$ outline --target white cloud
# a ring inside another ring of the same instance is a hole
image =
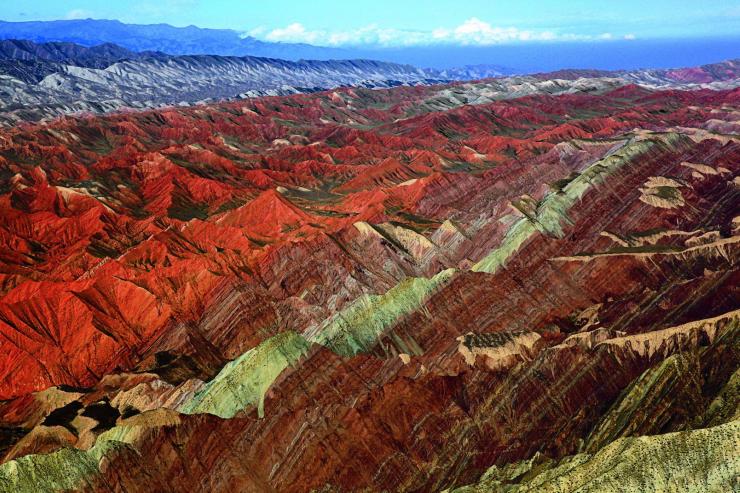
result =
[[[617,39],[610,33],[587,35],[571,33],[561,33],[550,31],[523,30],[515,27],[501,27],[492,25],[475,17],[472,17],[456,27],[450,28],[440,27],[429,31],[388,29],[372,24],[358,29],[341,31],[312,30],[297,22],[284,27],[270,30],[260,27],[253,29],[245,34],[269,41],[278,42],[300,42],[318,45],[331,46],[374,45],[387,47],[396,46],[411,46],[448,44],[478,46],[485,46],[504,43],[536,41],[580,41]],[[634,35],[627,34],[623,39],[634,39]]]
[[[467,20],[462,24],[451,30],[440,29],[436,30],[436,39],[444,41],[451,41],[465,45],[488,45],[507,42],[518,41],[547,41],[555,39],[556,35],[549,31],[544,31],[538,32],[526,30],[520,30],[514,27],[508,27],[504,28],[495,26],[474,17]]]
[[[624,34],[624,39],[627,40],[635,40],[636,38],[636,36],[634,34],[630,33],[625,35]]]
[[[261,37],[267,30],[267,28],[263,26],[259,26],[255,28],[254,28],[247,32],[242,34],[242,38],[250,36],[255,37]]]
[[[65,15],[65,19],[69,20],[84,19],[92,17],[92,13],[89,11],[81,9],[72,9]]]
[[[322,31],[309,31],[300,23],[293,23],[284,28],[275,29],[269,32],[264,38],[269,41],[292,42],[304,42],[309,43],[326,42],[327,38],[327,33]]]

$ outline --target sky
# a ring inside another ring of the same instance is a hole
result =
[[[166,23],[177,26],[196,25],[200,27],[227,28],[267,41],[302,42],[324,46],[380,46],[387,47],[448,45],[459,46],[486,46],[538,42],[600,42],[614,40],[720,37],[740,37],[740,0],[687,1],[681,0],[616,0],[608,1],[578,0],[371,0],[25,0],[20,2],[4,0],[0,6],[0,20],[12,21],[43,20],[84,18],[113,19],[139,24]]]

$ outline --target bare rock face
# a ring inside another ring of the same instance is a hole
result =
[[[619,439],[594,454],[579,454],[554,461],[538,455],[529,460],[499,468],[495,466],[488,471],[479,483],[451,490],[457,493],[470,493],[496,491],[519,492],[530,491],[553,492],[640,492],[660,487],[664,484],[680,484],[683,491],[730,491],[738,487],[736,472],[738,466],[737,459],[726,460],[729,455],[737,456],[740,451],[736,438],[740,431],[737,421],[716,427],[652,436]]]
[[[507,332],[505,333],[481,334],[467,334],[458,338],[460,342],[458,350],[464,358],[466,363],[471,366],[475,365],[476,361],[483,360],[484,364],[491,370],[505,369],[514,365],[520,361],[531,361],[535,352],[535,348],[543,337],[535,332]]]
[[[740,111],[739,90],[655,91],[603,79],[551,80],[537,78],[372,90],[361,87],[199,106],[72,118],[2,129],[0,141],[0,491],[445,491],[645,491],[662,488],[728,492],[738,487],[738,313],[738,182],[740,140],[724,131]]]

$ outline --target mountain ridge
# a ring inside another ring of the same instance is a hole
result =
[[[271,58],[295,59],[306,58],[348,58],[342,49],[318,47],[302,43],[273,43],[261,41],[251,37],[244,37],[234,30],[202,28],[194,26],[177,27],[162,23],[158,24],[127,24],[117,20],[78,19],[72,20],[9,22],[0,20],[0,38],[27,39],[36,42],[65,41],[88,46],[94,46],[106,42],[118,44],[133,51],[161,51],[172,55],[217,54],[227,56],[261,56]]]
[[[371,87],[390,87],[395,85],[440,82],[434,75],[409,65],[371,60],[288,60],[252,56],[188,55],[173,56],[158,52],[136,53],[111,44],[87,48],[75,44],[41,43],[14,40],[0,43],[0,92],[3,96],[0,109],[5,122],[42,119],[57,115],[78,112],[102,112],[125,108],[142,108],[181,104],[191,104],[206,100],[308,92],[341,86],[356,85]]]
[[[205,102],[215,100],[308,92],[346,86],[385,88],[400,85],[433,84],[458,79],[481,79],[495,74],[516,98],[515,86],[524,91],[546,80],[613,79],[623,84],[640,84],[647,87],[680,88],[710,87],[717,88],[733,87],[740,76],[740,62],[733,60],[703,67],[667,70],[618,71],[614,72],[565,70],[551,74],[527,76],[500,76],[501,67],[486,65],[450,70],[419,69],[410,65],[372,60],[288,60],[248,56],[194,55],[173,56],[158,52],[137,53],[112,44],[90,47],[61,43],[39,44],[28,41],[0,41],[0,122],[9,123],[40,120],[71,113],[88,112],[98,113],[130,108],[135,109]]]
[[[415,66],[450,70],[456,67],[493,63],[507,67],[507,73],[529,73],[553,71],[566,66],[581,66],[606,69],[635,69],[642,67],[696,66],[714,60],[736,57],[740,43],[740,38],[725,40],[691,40],[657,39],[619,40],[590,43],[567,42],[498,44],[489,46],[467,46],[455,45],[396,47],[369,45],[334,47],[323,47],[306,44],[262,41],[236,30],[202,28],[194,26],[176,27],[165,24],[125,24],[116,20],[77,19],[72,20],[8,22],[0,20],[0,38],[28,39],[36,42],[57,41],[68,41],[90,46],[108,42],[116,43],[134,51],[160,51],[170,54],[215,54],[233,56],[260,56],[295,60],[300,59],[340,59],[365,58],[411,64]]]

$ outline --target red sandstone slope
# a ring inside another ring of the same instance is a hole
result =
[[[739,118],[740,91],[652,92],[628,87],[596,94],[540,95],[468,106],[434,88],[362,89],[92,118],[66,118],[53,123],[5,130],[0,135],[0,396],[0,420],[7,433],[5,460],[69,445],[88,450],[99,435],[116,424],[144,427],[108,463],[81,483],[93,491],[115,482],[134,492],[172,485],[178,490],[250,490],[304,491],[317,488],[429,491],[477,480],[487,466],[531,458],[537,451],[557,459],[620,437],[612,407],[635,380],[682,351],[704,377],[673,400],[642,404],[629,418],[635,434],[654,434],[709,423],[709,405],[737,368],[737,205],[740,144],[735,136],[712,132],[716,122],[733,123]],[[207,382],[218,382],[225,363],[291,330],[312,342],[267,385],[263,408],[247,401],[230,420],[199,413],[179,414]],[[353,308],[359,299],[390,293],[392,302],[370,297],[373,333],[350,353],[315,336],[336,322],[347,334],[365,326]],[[443,279],[418,301],[398,295],[413,280]],[[650,419],[652,407],[676,410],[677,418]]]

